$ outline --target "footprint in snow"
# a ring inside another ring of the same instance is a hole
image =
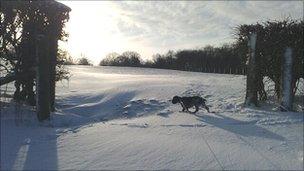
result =
[[[126,126],[130,127],[141,128],[146,128],[150,126],[146,123],[143,124],[130,124]]]
[[[114,123],[110,124],[112,125],[127,126],[127,127],[136,128],[148,128],[149,126],[150,125],[146,123],[142,124],[127,123],[118,124]]]

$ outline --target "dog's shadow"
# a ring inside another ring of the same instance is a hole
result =
[[[214,116],[206,115],[200,115],[196,113],[195,116],[197,116],[197,120],[201,121],[201,122],[209,124],[225,130],[233,133],[239,135],[247,137],[253,136],[256,137],[272,139],[280,141],[285,141],[285,138],[281,136],[257,125],[256,126],[256,121],[243,121],[231,118],[220,114],[214,113]]]

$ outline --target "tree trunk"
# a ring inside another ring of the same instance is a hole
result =
[[[281,85],[282,83],[282,91],[281,106],[281,110],[284,111],[291,111],[292,109],[293,100],[292,85],[292,76],[293,78],[292,71],[293,60],[292,57],[292,49],[288,47],[287,47],[285,52],[284,57],[282,80]]]
[[[39,121],[43,121],[50,118],[50,67],[49,50],[48,41],[47,37],[43,36],[40,35],[40,36],[37,41],[37,47],[36,52],[37,56],[37,73],[36,77],[37,83],[37,98],[36,96],[37,116]]]
[[[56,76],[56,71],[57,55],[58,47],[57,40],[55,38],[51,37],[50,43],[51,41],[50,52],[50,107],[51,111],[55,111],[55,96]]]
[[[250,36],[248,44],[249,48],[249,57],[247,67],[248,68],[246,86],[246,93],[245,106],[253,106],[251,105],[257,106],[257,84],[256,86],[257,80],[257,75],[256,77],[257,72],[256,59],[255,54],[256,40],[257,36],[256,33],[252,33]]]

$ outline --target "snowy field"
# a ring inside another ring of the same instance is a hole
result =
[[[10,102],[1,103],[1,170],[41,169],[75,169],[79,170],[102,169],[170,169],[232,170],[249,169],[259,170],[263,169],[272,170],[303,170],[303,112],[277,112],[271,104],[265,104],[260,108],[242,108],[245,94],[245,76],[197,73],[156,69],[74,66],[70,68],[72,76],[69,82],[65,81],[57,83],[56,106],[56,112],[49,123],[39,124],[32,109],[24,106],[17,106]],[[173,105],[170,101],[174,95],[198,95],[205,97],[212,113],[208,113],[203,109],[194,115],[182,112],[180,105]]]

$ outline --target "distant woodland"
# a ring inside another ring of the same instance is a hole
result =
[[[277,66],[281,66],[280,64],[284,49],[287,46],[293,47],[294,55],[296,61],[295,66],[295,70],[297,73],[297,77],[303,77],[303,73],[300,68],[303,68],[303,21],[297,21],[290,19],[286,19],[282,21],[270,21],[248,25],[242,25],[236,26],[233,32],[234,34],[235,41],[230,44],[225,44],[219,47],[215,47],[209,45],[202,48],[194,49],[186,49],[174,51],[170,50],[164,54],[154,54],[152,60],[143,62],[140,54],[134,51],[129,51],[119,54],[114,52],[107,55],[99,64],[102,66],[120,66],[141,67],[145,67],[191,71],[213,73],[242,74],[246,74],[246,64],[248,57],[248,38],[251,32],[257,32],[257,57],[262,61],[258,64],[265,68],[265,71],[277,72]]]

